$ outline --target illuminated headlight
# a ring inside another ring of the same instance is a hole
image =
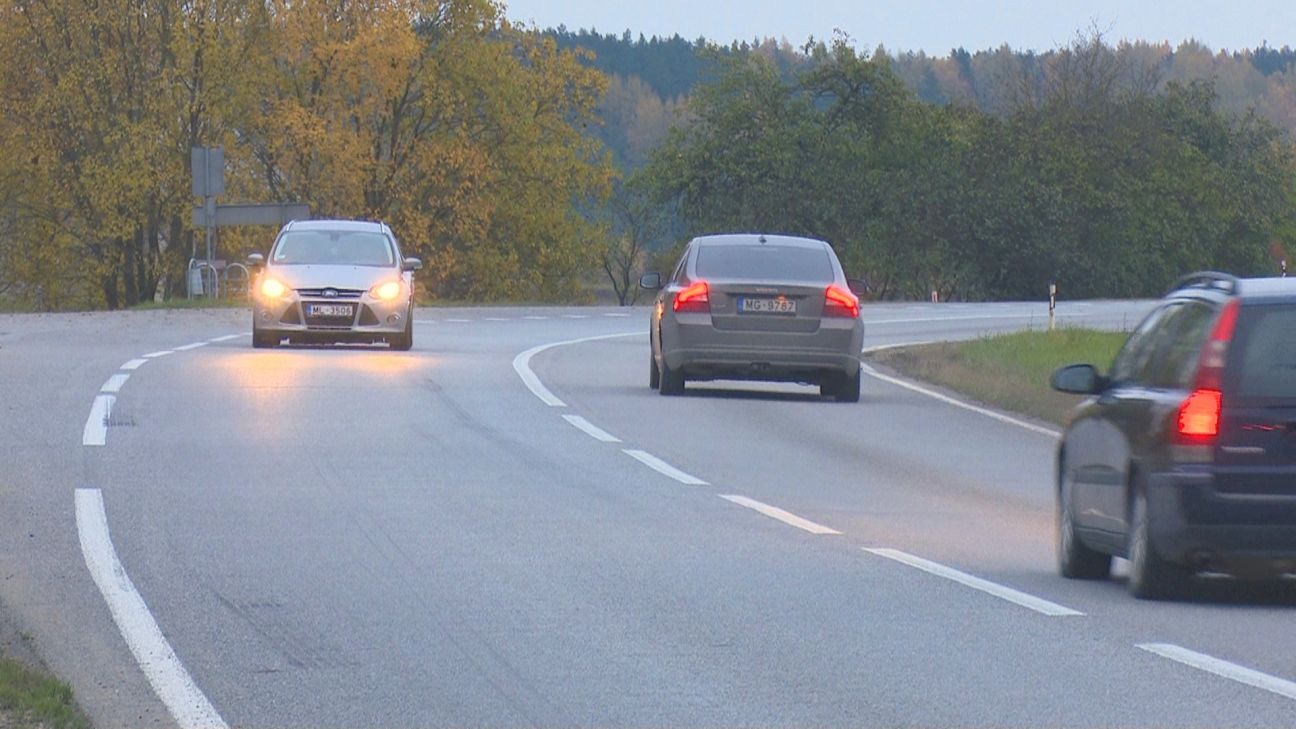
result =
[[[402,289],[400,281],[390,281],[375,286],[369,290],[370,295],[380,300],[387,301],[393,300],[400,296]]]
[[[286,285],[274,278],[265,278],[260,285],[260,292],[263,297],[269,299],[278,299],[287,295],[290,290]]]

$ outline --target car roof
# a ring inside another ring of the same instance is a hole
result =
[[[770,234],[748,233],[733,233],[702,236],[693,239],[694,244],[709,246],[748,246],[760,244],[766,244],[778,246],[821,249],[825,247],[830,247],[827,242],[815,239],[793,236]]]
[[[1243,279],[1239,280],[1238,294],[1245,299],[1254,298],[1296,298],[1296,278],[1290,278],[1268,277]]]
[[[382,222],[358,220],[330,219],[313,219],[309,220],[291,221],[285,226],[283,230],[304,231],[318,230],[341,231],[374,232],[390,233],[388,226]]]
[[[1174,298],[1194,298],[1220,301],[1235,296],[1246,302],[1257,301],[1296,301],[1296,278],[1276,277],[1240,278],[1215,272],[1201,272],[1184,277],[1167,296]]]

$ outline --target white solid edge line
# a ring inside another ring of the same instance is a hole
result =
[[[202,347],[207,346],[208,342],[204,341],[198,342],[176,347],[173,349],[178,352],[190,351]]]
[[[130,360],[122,365],[119,369],[129,371],[136,370],[148,362],[146,359],[139,358]]]
[[[756,511],[764,515],[789,525],[817,535],[840,535],[841,532],[803,518],[779,508],[739,495],[720,495],[720,498]]]
[[[597,440],[608,443],[617,443],[622,442],[620,439],[601,429],[591,423],[583,417],[578,415],[564,414],[562,418],[578,429],[589,435]]]
[[[102,446],[106,445],[107,421],[111,414],[111,410],[116,398],[109,394],[99,394],[95,398],[83,429],[83,446]]]
[[[239,338],[242,334],[231,334],[223,336],[214,338],[208,341],[212,343],[224,342]]]
[[[121,373],[111,375],[101,388],[101,392],[106,393],[118,393],[129,378],[130,374]]]
[[[1137,644],[1138,648],[1191,667],[1237,682],[1277,694],[1289,699],[1296,700],[1296,682],[1280,678],[1172,644],[1160,643]]]
[[[937,340],[921,340],[919,341],[870,346],[862,349],[860,354],[870,354],[897,348],[923,346],[937,343]]]
[[[1009,319],[1032,319],[1036,318],[1047,319],[1047,312],[1042,313],[1026,314],[965,315],[959,316],[933,317],[924,317],[899,319],[863,320],[866,325],[882,325],[916,323],[962,321]],[[1064,317],[1075,316],[1075,314],[1063,313],[1055,313],[1055,317],[1060,318]]]
[[[710,484],[676,468],[656,457],[642,450],[624,449],[623,452],[656,471],[685,485],[692,485],[703,486]]]
[[[1061,436],[1059,431],[1031,423],[985,408],[968,403],[901,379],[880,373],[867,364],[861,364],[861,371],[871,377],[912,391],[957,407],[1045,436],[1056,438]]]
[[[147,359],[152,359],[166,356],[174,353],[174,350],[165,350],[142,355],[142,358]]]
[[[864,548],[864,551],[910,566],[936,576],[944,578],[1045,615],[1053,617],[1083,616],[1081,612],[960,571],[895,549],[873,548]]]
[[[101,490],[78,488],[75,493],[75,513],[80,545],[87,567],[124,639],[156,694],[182,729],[224,729],[226,724],[183,666],[125,571],[111,542]]]
[[[517,355],[513,361],[513,367],[528,389],[538,398],[547,405],[551,407],[566,407],[565,402],[555,396],[539,379],[532,370],[530,366],[530,360],[536,355],[551,348],[599,340],[642,335],[642,331],[616,334],[594,336],[545,344],[527,350]]]

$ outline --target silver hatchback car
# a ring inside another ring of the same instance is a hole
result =
[[[798,382],[819,385],[821,394],[846,403],[860,400],[860,359],[864,330],[856,290],[864,284],[848,280],[832,248],[825,242],[807,238],[752,234],[729,234],[693,238],[667,282],[657,273],[644,274],[640,282],[644,288],[659,290],[650,325],[651,348],[650,385],[665,395],[682,394],[687,380],[729,379]]]
[[[418,258],[403,258],[395,237],[387,225],[377,222],[337,220],[291,221],[280,230],[268,257],[252,253],[247,262],[257,272],[253,284],[253,347],[276,347],[285,337],[292,342],[387,342],[395,350],[410,350],[413,342],[413,272],[423,267]]]

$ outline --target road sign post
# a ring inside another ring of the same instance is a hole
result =
[[[204,228],[206,246],[204,263],[196,270],[211,270],[213,284],[209,287],[198,285],[199,295],[219,297],[219,279],[215,266],[215,231],[218,226],[251,225],[270,225],[281,226],[293,220],[310,218],[309,205],[298,203],[248,204],[240,205],[216,205],[216,197],[225,193],[224,152],[222,147],[201,148],[195,146],[191,151],[192,193],[203,200],[203,205],[194,207],[192,214],[192,226]],[[189,278],[189,298],[193,298],[195,289],[192,274]],[[191,262],[197,259],[197,250],[191,254]]]

